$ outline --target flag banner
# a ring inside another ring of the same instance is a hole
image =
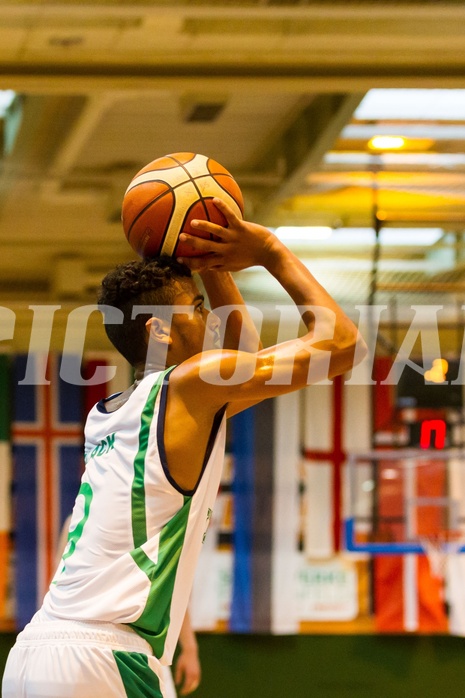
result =
[[[264,402],[234,417],[233,430],[233,452],[235,475],[233,488],[235,513],[233,587],[230,622],[230,629],[235,632],[286,633],[298,632],[295,598],[297,575],[298,499],[297,487],[300,456],[298,436],[298,396],[290,395]]]
[[[13,360],[13,414],[12,437],[14,460],[13,476],[14,488],[15,568],[16,616],[17,626],[22,629],[39,607],[57,565],[57,545],[61,528],[73,507],[83,469],[83,403],[86,389],[63,380],[59,375],[61,358],[58,354],[42,355],[17,355]],[[106,388],[104,384],[99,386],[102,397]],[[24,380],[28,365],[28,381]]]
[[[327,557],[341,550],[342,512],[342,470],[346,455],[344,449],[344,387],[342,377],[338,375],[331,384],[312,385],[305,390],[305,434],[304,438],[305,448],[304,453],[307,463],[306,474],[308,481],[307,495],[309,520],[306,533],[306,544],[308,555],[323,557]],[[316,524],[319,518],[320,525]]]
[[[82,391],[80,387],[64,381],[59,376],[59,356],[53,355],[17,356],[14,360],[14,412],[13,431],[15,512],[16,604],[16,618],[19,629],[27,623],[40,605],[55,570],[58,539],[61,527],[72,509],[79,487],[82,470],[83,446],[82,423]],[[37,385],[23,382],[27,361],[34,363],[34,373],[39,378],[44,372],[49,383]]]
[[[304,435],[305,457],[301,467],[301,484],[304,495],[305,514],[302,520],[302,544],[307,558],[318,559],[326,559],[334,554],[333,498],[334,492],[334,453],[333,436],[335,431],[334,418],[334,389],[332,383],[308,386],[304,392]]]
[[[190,609],[191,622],[195,631],[218,631],[225,630],[230,617],[232,586],[233,554],[232,542],[233,520],[232,485],[234,473],[233,468],[233,459],[231,454],[226,452],[219,491],[196,570],[191,598]]]
[[[300,507],[298,486],[301,457],[300,424],[300,397],[298,393],[292,393],[276,398],[273,402],[274,412],[273,431],[274,435],[273,452],[273,513],[271,578],[272,594],[271,632],[278,634],[290,634],[298,632],[299,619],[296,601],[297,572],[299,563],[299,519]]]
[[[234,471],[235,475],[233,485],[235,524],[233,535],[234,559],[233,578],[232,583],[233,587],[229,627],[232,632],[252,632],[253,625],[252,612],[252,572],[253,534],[254,530],[253,523],[255,498],[254,494],[255,476],[254,472],[256,413],[256,408],[250,408],[235,416],[232,423]]]
[[[1,396],[0,405],[0,622],[9,621],[12,617],[11,597],[12,585],[10,559],[11,543],[10,539],[11,529],[11,458],[10,435],[10,407],[11,403],[10,376],[10,357],[5,354],[0,354],[0,391]]]
[[[375,556],[374,564],[375,576],[375,627],[378,632],[448,633],[448,621],[445,607],[441,580],[432,576],[429,563],[426,557],[422,555],[406,554],[408,555]]]
[[[347,455],[370,449],[371,399],[375,407],[373,422],[389,448],[398,439],[394,386],[359,386],[347,384],[339,378],[333,383],[311,386],[304,391],[265,401],[236,416],[228,428],[228,444],[220,490],[197,570],[190,607],[195,630],[247,633],[405,632],[465,634],[465,614],[462,596],[465,563],[459,554],[448,560],[446,584],[433,575],[428,559],[423,555],[382,556],[346,552],[341,534],[343,511],[347,504],[344,465]],[[115,352],[87,354],[82,364],[82,378],[87,382],[99,368],[105,383],[74,385],[60,379],[61,355],[0,357],[0,384],[5,397],[11,384],[11,400],[4,400],[0,418],[0,620],[14,609],[18,629],[28,622],[40,604],[56,566],[59,531],[72,509],[83,469],[83,425],[87,411],[99,400],[127,388],[133,380],[131,368]],[[431,497],[452,494],[460,503],[459,516],[465,517],[465,470],[460,462],[446,476],[418,481],[418,496]],[[393,479],[378,488],[380,512],[397,513],[399,501],[393,499]],[[367,501],[358,503],[370,518],[371,489],[362,490]],[[371,465],[360,469],[361,485],[370,483]],[[8,560],[14,558],[14,584],[8,583]],[[425,508],[421,519],[425,527],[433,525]],[[385,374],[390,362],[382,362],[374,370]],[[15,590],[14,604],[8,601],[8,588]],[[12,476],[9,453],[13,445]],[[11,404],[11,421],[5,408]]]

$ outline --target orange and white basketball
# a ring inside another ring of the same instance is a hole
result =
[[[192,256],[196,254],[189,246],[179,241],[179,234],[184,231],[194,235],[206,236],[202,232],[191,228],[190,223],[193,219],[205,219],[221,225],[227,225],[224,217],[214,205],[212,200],[215,196],[226,202],[242,219],[244,206],[241,190],[230,172],[213,159],[203,155],[187,152],[168,154],[149,163],[137,173],[130,183],[123,198],[122,217],[124,231],[130,245],[140,255],[145,258],[161,255],[178,256]]]

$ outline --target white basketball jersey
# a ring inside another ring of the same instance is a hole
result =
[[[169,374],[170,369],[145,377],[123,405],[113,412],[107,412],[101,402],[90,411],[85,428],[85,446],[86,468],[73,511],[67,545],[55,577],[44,600],[43,611],[52,619],[94,620],[128,624],[151,645],[155,656],[165,664],[171,663],[190,593],[197,561],[211,516],[220,481],[225,445],[225,418],[220,414],[215,420],[200,479],[194,491],[182,491],[169,476],[164,447],[164,433],[171,426],[164,423]]]

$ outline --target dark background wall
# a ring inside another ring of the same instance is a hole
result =
[[[381,636],[375,635],[315,636],[303,635],[290,637],[199,634],[199,642],[204,676],[201,687],[193,694],[193,698],[433,698],[463,698],[465,694],[465,639],[444,636]],[[0,672],[2,675],[7,653],[14,640],[14,635],[2,634],[0,638]]]

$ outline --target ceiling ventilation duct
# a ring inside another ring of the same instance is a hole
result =
[[[188,95],[181,99],[181,111],[183,120],[188,123],[211,123],[217,120],[224,109],[227,101],[225,97],[221,96],[210,96]]]

